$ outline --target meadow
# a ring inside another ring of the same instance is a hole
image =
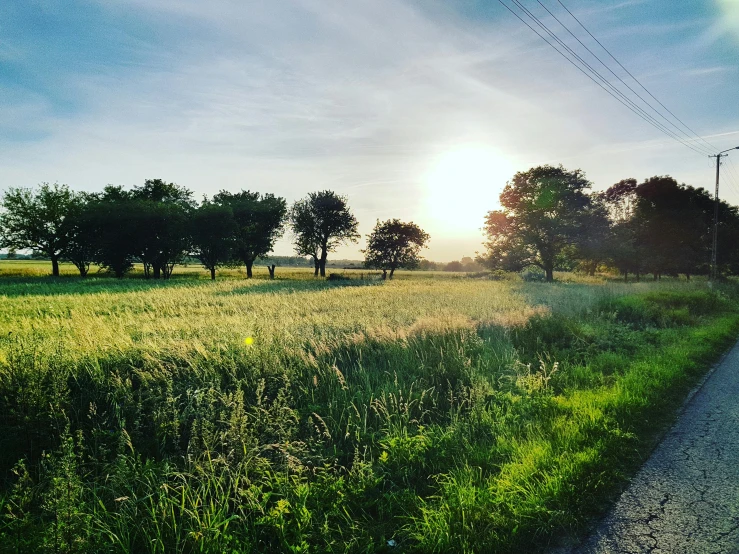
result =
[[[396,280],[384,282],[356,270],[336,282],[312,278],[310,269],[278,269],[276,280],[244,278],[229,269],[213,283],[195,266],[166,282],[101,277],[48,279],[35,274],[36,262],[0,262],[0,552],[234,552],[534,552],[577,533],[605,507],[646,455],[692,385],[739,333],[736,287],[730,283],[711,288],[701,280],[626,283],[561,274],[555,284],[524,282],[516,275],[472,278],[463,274],[401,272]]]

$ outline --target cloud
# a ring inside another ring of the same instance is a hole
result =
[[[490,144],[519,167],[552,161],[583,168],[605,184],[635,172],[631,167],[668,167],[682,147],[662,138],[653,144],[655,133],[571,67],[537,37],[501,8],[485,18],[469,18],[450,2],[302,0],[275,2],[140,0],[85,1],[91,32],[112,37],[101,55],[91,58],[87,46],[67,54],[47,76],[60,90],[56,99],[45,85],[32,94],[5,96],[0,113],[0,187],[56,180],[95,190],[109,182],[132,185],[154,176],[174,180],[204,195],[223,189],[269,190],[293,200],[314,189],[331,188],[348,195],[366,234],[379,216],[421,220],[426,191],[423,176],[443,153],[462,143]],[[480,221],[470,220],[465,236],[444,241],[442,229],[427,229],[435,238],[428,257],[449,260],[466,240],[465,254],[478,249]],[[655,63],[666,50],[645,48],[635,71],[663,69],[669,89],[690,76],[674,74],[675,63]],[[607,11],[600,21],[608,23],[643,7],[641,2],[623,2],[620,9]],[[635,39],[658,22],[631,22],[617,32]],[[33,46],[33,41],[16,41],[0,51],[16,58]],[[720,67],[714,60],[696,60],[692,67]],[[58,110],[63,99],[74,103],[76,110]],[[356,248],[349,248],[341,256],[358,256]],[[289,244],[281,243],[281,253],[289,253]]]

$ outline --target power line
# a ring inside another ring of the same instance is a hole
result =
[[[556,46],[526,21],[502,0],[497,0],[502,5],[570,63],[606,92],[646,122],[700,155],[706,155],[667,129],[646,113],[596,71],[573,50],[559,39],[551,30],[517,0],[512,0],[524,13],[563,48],[578,60],[603,82],[598,82],[592,75]],[[613,92],[604,86],[605,83]]]
[[[737,176],[737,171],[733,163],[729,157],[726,158],[729,163],[727,167],[730,185],[733,191],[737,194],[739,194],[739,176]]]
[[[655,101],[669,114],[676,120],[686,129],[709,147],[713,151],[717,151],[716,147],[707,141],[679,118],[647,89],[610,51],[604,46],[564,4],[561,0],[556,0],[580,26],[629,76]]]
[[[650,109],[661,118],[669,125],[673,127],[677,132],[685,137],[685,140],[690,141],[697,148],[704,149],[706,154],[712,153],[716,148],[705,149],[707,148],[701,145],[695,144],[696,139],[693,138],[687,133],[666,117],[641,95],[636,91],[617,74],[596,54],[566,25],[540,0],[536,0],[539,5],[556,21],[607,70]],[[567,8],[562,4],[563,7]]]

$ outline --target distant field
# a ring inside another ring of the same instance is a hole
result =
[[[47,279],[48,262],[0,261],[0,364],[0,469],[4,478],[0,552],[378,552],[522,552],[544,548],[553,538],[575,532],[617,491],[688,388],[739,330],[734,284],[710,291],[704,282],[620,283],[561,274],[559,284],[525,283],[515,276],[499,281],[469,278],[459,274],[403,272],[396,281],[382,282],[354,270],[350,281],[313,280],[311,269],[278,268],[277,280],[235,278],[240,273],[226,270],[214,284],[198,267],[177,268],[171,282],[103,277]]]
[[[51,262],[42,260],[8,260],[0,259],[0,277],[42,277],[51,275]],[[209,272],[198,264],[175,265],[173,278],[189,277],[194,278],[210,279]],[[276,270],[276,278],[304,278],[313,276],[313,268],[308,267],[278,266]],[[400,279],[406,278],[412,275],[420,278],[432,276],[449,276],[460,275],[459,273],[438,271],[410,271],[398,270],[395,275]],[[365,269],[348,269],[328,266],[327,273],[346,273],[354,277],[375,275],[379,276],[381,272]],[[216,274],[218,278],[233,278],[246,277],[244,268],[219,268]],[[60,276],[65,277],[79,277],[79,273],[72,263],[60,263]],[[254,267],[254,278],[268,278],[269,274],[265,264],[256,263]],[[135,264],[134,268],[125,278],[144,278],[142,264]],[[91,266],[89,277],[100,277],[115,278],[96,266]]]

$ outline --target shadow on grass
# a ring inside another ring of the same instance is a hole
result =
[[[220,292],[221,295],[262,294],[285,294],[303,292],[310,292],[350,287],[360,287],[378,285],[383,281],[364,279],[347,279],[332,281],[325,280],[325,279],[316,278],[314,279],[300,280],[290,279],[282,280],[278,279],[274,280],[267,280],[251,281],[249,285]]]
[[[138,277],[119,279],[106,276],[91,276],[83,279],[77,276],[65,276],[57,278],[49,277],[0,277],[0,296],[12,297],[35,296],[83,295],[105,293],[131,293],[160,288],[175,289],[209,286],[210,280],[188,277],[174,277],[168,280],[148,280]]]

